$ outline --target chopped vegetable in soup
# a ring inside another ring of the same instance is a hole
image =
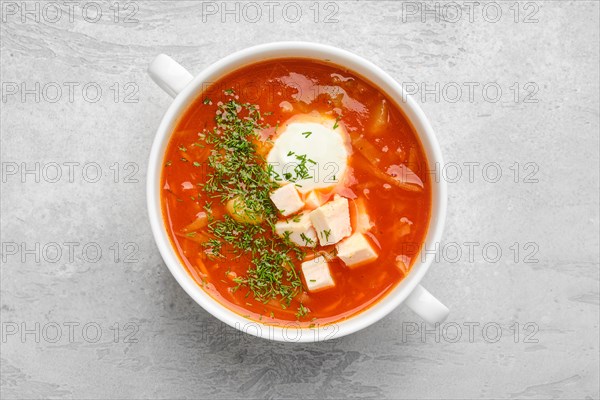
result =
[[[382,298],[405,277],[418,254],[427,232],[431,205],[431,190],[425,153],[412,126],[396,104],[376,87],[355,73],[329,63],[303,59],[277,59],[249,65],[231,73],[211,85],[188,108],[179,121],[169,142],[164,161],[161,198],[164,218],[175,249],[191,275],[209,294],[232,310],[253,320],[280,325],[292,321],[308,326],[338,321],[364,310]]]

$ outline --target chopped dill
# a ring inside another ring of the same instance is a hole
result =
[[[309,309],[305,307],[301,302],[300,305],[296,314],[297,319],[299,319],[307,315],[310,311]]]
[[[338,126],[338,122],[341,120],[341,116],[337,116],[334,124],[333,127],[334,130],[338,128],[339,124]]]
[[[286,181],[291,183],[295,183],[299,181],[314,178],[309,172],[308,163],[316,165],[315,161],[307,158],[306,154],[301,155],[297,154],[290,150],[287,155],[290,156],[294,155],[298,162],[294,164],[293,172],[284,172],[283,177]],[[272,179],[276,181],[281,179],[278,179],[274,176],[275,172],[273,168],[269,168],[269,172],[270,170]]]
[[[274,232],[279,213],[269,198],[270,191],[280,186],[277,182],[278,175],[257,150],[260,145],[259,132],[268,127],[261,124],[262,118],[257,106],[239,102],[232,98],[226,102],[218,104],[215,120],[217,126],[212,131],[206,130],[202,133],[207,145],[212,146],[207,159],[207,176],[200,188],[211,197],[224,204],[232,201],[235,216],[241,213],[251,217],[249,221],[257,221],[262,223],[241,222],[226,214],[218,218],[212,216],[211,204],[207,203],[204,208],[208,214],[208,232],[212,237],[203,244],[207,257],[214,259],[225,257],[224,251],[234,259],[249,257],[251,264],[245,276],[237,276],[233,280],[236,284],[234,292],[243,287],[248,289],[246,296],[252,294],[256,301],[266,303],[275,298],[279,300],[283,308],[289,306],[292,300],[302,289],[302,283],[293,261],[304,259],[305,252],[289,240],[289,234],[280,239]],[[304,179],[309,176],[306,157],[297,158],[300,162],[291,178]],[[233,96],[235,92],[231,89],[224,91],[226,95]]]
[[[305,243],[308,246],[310,246],[315,243],[314,240],[308,237],[303,233],[300,234],[301,238]]]

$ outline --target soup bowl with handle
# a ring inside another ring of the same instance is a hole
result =
[[[161,175],[165,151],[178,121],[189,105],[206,89],[208,84],[244,66],[269,59],[286,58],[303,58],[330,62],[348,69],[367,79],[394,100],[410,121],[420,139],[430,167],[436,163],[442,164],[442,154],[433,130],[424,113],[414,100],[404,92],[400,84],[376,65],[350,52],[331,46],[306,42],[276,42],[248,48],[230,55],[208,66],[195,77],[173,59],[163,54],[158,55],[151,63],[148,69],[149,75],[163,90],[174,98],[161,121],[152,145],[147,174],[147,203],[151,228],[160,253],[170,271],[182,288],[205,310],[226,324],[246,333],[271,340],[293,342],[312,342],[336,338],[356,332],[369,326],[386,316],[401,304],[405,304],[428,323],[442,322],[448,315],[448,309],[420,284],[435,257],[433,252],[423,250],[436,248],[441,238],[445,220],[447,200],[447,189],[445,180],[431,179],[432,191],[431,215],[425,241],[407,276],[381,299],[366,309],[342,321],[310,327],[301,327],[299,323],[292,322],[274,325],[248,319],[224,306],[199,286],[180,260],[170,240],[161,210]]]

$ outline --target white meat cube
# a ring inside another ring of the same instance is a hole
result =
[[[304,207],[304,203],[301,198],[294,184],[290,183],[283,186],[275,190],[270,194],[270,198],[280,212],[283,216],[287,216],[291,215],[295,213]]]
[[[317,234],[311,223],[310,218],[308,213],[304,213],[290,218],[286,220],[279,221],[275,223],[275,232],[281,237],[286,237],[291,241],[299,246],[308,247],[313,247],[317,245]]]
[[[336,195],[333,200],[321,206],[310,213],[311,222],[317,233],[320,245],[330,245],[338,242],[352,233],[349,212],[349,206],[348,199]]]
[[[341,242],[336,247],[337,255],[348,267],[353,268],[375,261],[378,257],[378,253],[376,251],[362,233],[355,233]]]
[[[305,204],[307,208],[311,209],[315,209],[321,206],[322,202],[320,197],[315,191],[311,191],[306,197],[305,200]]]
[[[311,260],[303,262],[301,266],[302,272],[309,292],[314,292],[335,286],[327,261],[322,255]]]

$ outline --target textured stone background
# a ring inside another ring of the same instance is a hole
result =
[[[299,2],[302,17],[296,24],[285,20],[281,1],[269,21],[267,4],[258,2],[264,15],[253,24],[254,10],[225,15],[220,3],[135,1],[110,8],[109,2],[76,3],[70,21],[68,5],[62,5],[62,19],[43,2],[27,1],[28,14],[21,20],[21,2],[2,1],[1,48],[2,267],[1,272],[1,398],[42,398],[105,399],[188,398],[599,398],[599,2],[593,1],[499,2],[499,22],[494,4],[481,3],[470,17],[466,2],[459,16],[453,8],[440,8],[437,14],[421,11],[436,4],[373,1]],[[152,239],[147,220],[144,189],[146,162],[155,130],[171,99],[146,76],[145,69],[156,53],[168,53],[194,73],[233,51],[263,42],[299,39],[334,44],[370,59],[408,87],[426,85],[415,96],[428,115],[438,136],[453,179],[459,165],[462,177],[449,185],[449,214],[442,254],[423,283],[452,309],[449,321],[434,333],[407,335],[405,331],[421,321],[407,309],[399,308],[377,324],[349,337],[318,344],[280,344],[242,335],[218,323],[180,289],[164,265]],[[500,166],[501,178],[493,184],[494,169],[481,170],[487,164]],[[471,180],[464,163],[479,163]],[[55,182],[54,162],[62,165],[62,176]],[[103,171],[98,182],[93,182],[96,173],[93,162]],[[95,23],[96,4],[101,5],[102,17]],[[286,10],[288,20],[296,16],[292,4]],[[456,87],[462,88],[462,97],[455,103]],[[468,242],[479,242],[471,256]],[[470,99],[467,84],[476,87]],[[463,334],[454,341],[457,325]],[[496,247],[503,251],[494,263]],[[98,86],[103,93],[94,103]],[[503,92],[494,103],[498,86]],[[67,89],[75,84],[72,99]],[[74,165],[72,180],[67,165]]]

